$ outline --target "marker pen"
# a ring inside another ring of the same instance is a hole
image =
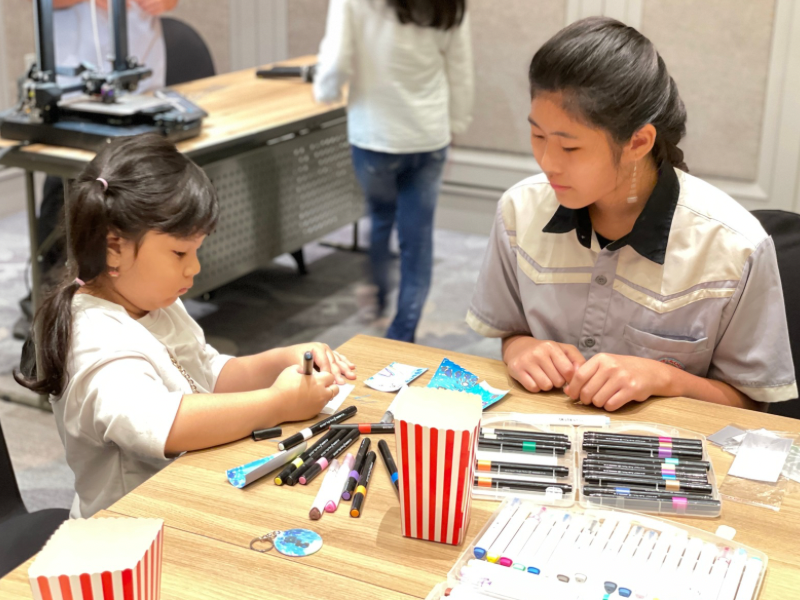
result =
[[[474,556],[478,559],[483,559],[486,555],[488,549],[494,542],[520,507],[522,503],[519,498],[513,498],[503,509],[477,542],[473,550]]]
[[[591,519],[583,528],[574,544],[574,548],[564,556],[551,569],[551,574],[557,582],[569,584],[574,579],[572,571],[575,565],[579,565],[583,564],[590,545],[600,525],[598,519]]]
[[[541,517],[539,524],[518,554],[513,565],[513,569],[527,572],[527,568],[529,567],[542,543],[549,535],[557,520],[561,520],[563,513],[550,509]]]
[[[606,589],[606,583],[607,577],[618,557],[619,552],[631,528],[632,524],[626,521],[621,521],[616,524],[613,532],[609,538],[605,548],[597,557],[595,563],[586,567],[589,572],[585,581],[585,587],[581,588],[585,598],[588,591],[591,591],[592,595],[587,597],[603,597]]]
[[[310,351],[306,351],[303,356],[302,363],[301,362],[302,373],[305,375],[311,375],[313,371],[313,353]]]
[[[327,445],[331,437],[335,436],[335,432],[328,432],[313,445],[296,458],[283,469],[275,479],[275,484],[280,486],[284,484],[287,477],[306,461],[318,445],[322,444]]]
[[[527,465],[506,461],[495,461],[477,460],[475,469],[479,472],[489,472],[501,474],[509,473],[556,477],[566,477],[569,473],[569,467],[560,466]]]
[[[690,578],[696,566],[701,553],[705,544],[701,538],[690,538],[680,562],[670,583],[670,597],[675,598],[684,598],[689,584]]]
[[[255,430],[252,432],[251,436],[254,441],[261,441],[273,438],[278,437],[282,434],[282,427],[273,427],[271,428]]]
[[[734,600],[753,600],[761,571],[763,567],[763,563],[758,557],[750,557],[747,561],[738,591]]]
[[[342,463],[337,476],[336,482],[332,485],[331,494],[324,508],[326,512],[333,512],[337,509],[342,496],[342,492],[345,486],[354,462],[354,454],[348,453]]]
[[[707,471],[703,469],[693,470],[689,470],[681,468],[676,468],[671,465],[663,465],[659,467],[643,465],[636,465],[632,467],[628,465],[617,465],[609,463],[604,464],[588,463],[584,462],[582,466],[582,473],[589,472],[596,472],[608,475],[626,476],[630,475],[637,476],[654,476],[664,478],[694,480],[704,482],[708,481]]]
[[[700,492],[690,491],[681,491],[675,492],[664,490],[660,490],[639,486],[617,485],[612,484],[604,485],[592,485],[588,484],[583,487],[584,495],[613,496],[618,496],[635,497],[653,499],[663,499],[668,500],[679,497],[696,500],[714,501],[713,495]],[[720,501],[716,501],[717,505]]]
[[[637,600],[644,600],[652,597],[650,591],[654,586],[654,581],[663,564],[673,538],[675,534],[672,528],[661,532],[649,558],[643,567],[638,570],[639,575],[639,579],[636,584],[633,597]]]
[[[740,584],[747,560],[748,556],[744,549],[740,548],[734,554],[726,573],[721,587],[716,600],[735,600]]]
[[[330,438],[324,443],[320,443],[313,448],[308,458],[283,480],[285,485],[293,486],[299,482],[299,478],[304,475],[307,470],[323,455],[326,450],[340,439],[346,435],[345,432],[334,432]]]
[[[542,507],[537,512],[533,512],[526,518],[516,534],[506,548],[498,562],[502,566],[506,567],[515,566],[515,562],[524,546],[528,541],[536,528],[540,524],[543,514],[547,511],[546,507]]]
[[[621,463],[626,463],[659,465],[663,463],[685,466],[684,465],[699,467],[700,466],[709,471],[711,462],[699,460],[691,460],[683,458],[650,456],[645,456],[630,454],[603,453],[589,452],[584,460],[598,459],[610,461],[611,460]]]
[[[314,424],[309,427],[303,429],[278,443],[278,448],[282,450],[287,449],[301,442],[310,438],[328,428],[333,424],[344,420],[354,415],[357,411],[357,406],[349,406],[341,411]]]
[[[732,551],[730,547],[725,547],[712,565],[709,577],[703,582],[697,592],[697,598],[716,598],[716,595],[721,588],[726,573],[730,565],[731,561]]]
[[[607,454],[667,458],[676,457],[680,459],[702,459],[703,454],[702,449],[687,448],[681,447],[645,447],[634,444],[618,443],[607,443],[591,442],[584,440],[582,447],[583,451],[601,454]]]
[[[568,564],[571,563],[576,551],[577,542],[587,524],[585,515],[577,514],[570,521],[561,539],[555,546],[546,566],[541,570],[541,574],[552,579],[555,582],[568,583],[568,576],[564,574],[568,569]],[[565,579],[560,579],[561,574]]]
[[[560,446],[544,442],[538,443],[534,441],[516,441],[494,440],[481,437],[478,441],[478,448],[503,452],[520,453],[533,453],[538,454],[561,455],[566,454],[566,447],[562,445]]]
[[[360,472],[363,466],[365,458],[370,446],[371,441],[370,438],[364,438],[361,443],[358,451],[356,455],[355,460],[344,489],[342,492],[342,500],[350,500],[360,477]]]
[[[669,550],[651,588],[653,597],[658,598],[672,598],[670,593],[672,582],[676,575],[676,571],[688,543],[688,536],[684,530],[677,530],[671,541]]]
[[[504,462],[511,462],[522,465],[558,466],[559,455],[554,455],[523,453],[506,453],[500,452],[498,448],[487,449],[478,447],[476,454],[476,460],[481,461]]]
[[[306,485],[327,468],[331,461],[336,458],[346,450],[360,435],[357,430],[351,430],[331,444],[328,447],[323,453],[303,474],[298,477],[298,482],[303,485]]]
[[[242,488],[256,480],[294,460],[306,450],[306,444],[304,441],[302,444],[286,451],[282,451],[235,468],[227,471],[226,475],[230,484],[238,488]]]
[[[712,494],[712,484],[696,480],[667,479],[657,476],[633,475],[617,475],[594,471],[582,472],[583,479],[589,484],[600,485],[616,485],[649,488],[661,491],[677,492],[688,491],[697,493]]]
[[[572,485],[570,484],[545,481],[535,481],[531,480],[527,481],[505,478],[503,479],[485,476],[476,476],[474,479],[474,485],[481,488],[501,490],[545,492],[549,489],[560,489],[563,494],[567,494],[572,492]]]
[[[699,594],[707,582],[710,577],[712,566],[715,560],[720,552],[720,548],[714,543],[706,542],[703,547],[696,565],[691,575],[687,586],[684,582],[684,591],[689,597],[702,598]]]
[[[486,560],[493,563],[498,563],[504,552],[515,536],[530,513],[532,506],[526,503],[512,516],[507,525],[489,548],[486,556]]]
[[[538,576],[542,571],[546,567],[555,547],[559,543],[567,529],[573,516],[569,513],[564,513],[560,519],[557,519],[553,527],[532,558],[530,564],[527,568],[527,572]]]
[[[583,440],[616,442],[640,444],[684,446],[698,448],[702,448],[702,440],[687,438],[678,438],[620,434],[603,432],[596,432],[588,431],[583,434]]]
[[[331,491],[332,486],[337,477],[340,468],[340,464],[338,460],[334,460],[326,474],[312,504],[309,514],[310,520],[316,520],[320,519],[324,511],[324,507]]]
[[[677,462],[654,458],[645,458],[644,461],[631,462],[626,460],[605,455],[592,454],[583,459],[582,464],[585,467],[593,466],[596,467],[608,467],[616,469],[637,470],[665,470],[687,472],[698,472],[704,474],[708,471],[703,462],[691,461],[682,461]]]
[[[615,559],[607,564],[608,569],[604,576],[603,587],[606,595],[610,596],[616,592],[623,597],[630,597],[631,593],[630,588],[621,586],[622,580],[629,571],[631,561],[642,539],[645,529],[641,525],[633,524]]]
[[[585,592],[589,588],[584,585],[593,574],[597,564],[598,564],[611,536],[619,524],[618,519],[612,514],[608,514],[604,519],[602,524],[584,552],[584,561],[581,563],[576,563],[577,570],[572,578],[575,586],[580,592]]]
[[[407,386],[408,385],[404,385],[392,401],[382,417],[380,423],[394,423],[394,415],[395,405],[399,398],[401,397],[402,393]]]
[[[375,451],[370,451],[367,455],[365,461],[353,499],[350,512],[350,516],[355,518],[360,517],[362,510],[362,506],[366,495],[376,458]]]
[[[495,430],[487,428],[483,428],[480,433],[480,438],[487,439],[513,441],[532,441],[555,445],[564,446],[570,449],[571,443],[567,435],[560,434],[557,435],[545,433],[525,432],[514,432],[503,430]]]
[[[472,559],[460,571],[460,582],[488,595],[487,597],[514,600],[527,600],[533,597],[549,597],[548,581],[543,578],[534,578],[523,572],[505,568],[498,564]]]
[[[397,467],[389,449],[388,445],[385,440],[381,439],[378,443],[378,447],[383,460],[388,472],[390,479],[392,482],[397,493],[399,494],[399,480]]]
[[[502,428],[488,427],[485,426],[481,428],[481,433],[488,434],[523,437],[529,436],[531,435],[569,441],[569,436],[565,434],[552,432],[520,430]]]
[[[619,570],[617,576],[619,583],[618,594],[623,597],[634,597],[633,593],[638,591],[639,587],[643,587],[643,582],[641,578],[641,574],[646,568],[648,559],[653,551],[659,537],[658,532],[652,529],[644,532],[641,538],[641,541],[629,563],[624,569]]]
[[[335,424],[330,427],[331,430],[342,429],[358,429],[359,432],[363,434],[384,433],[395,433],[395,427],[394,423],[345,423],[343,424]]]

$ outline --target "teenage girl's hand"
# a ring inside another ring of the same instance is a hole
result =
[[[584,404],[602,407],[609,411],[613,411],[632,401],[643,401],[656,394],[656,390],[663,389],[668,382],[671,367],[653,360],[638,357],[600,353],[592,357],[578,369],[568,386],[563,391],[575,400],[579,400]]]
[[[297,366],[290,366],[283,370],[271,388],[279,393],[281,397],[281,403],[282,421],[295,421],[308,419],[319,414],[323,407],[338,394],[339,389],[335,382],[332,374],[324,372],[314,372],[310,375],[304,375],[298,372]]]
[[[503,358],[508,366],[509,374],[529,391],[533,392],[546,391],[562,387],[573,379],[574,372],[587,361],[574,345],[545,340],[540,340],[527,336],[519,336],[506,342],[503,353]]]
[[[345,383],[345,379],[356,380],[355,365],[345,357],[339,353],[332,350],[327,344],[316,342],[305,344],[300,344],[290,347],[298,365],[302,364],[304,353],[311,350],[314,358],[314,364],[319,368],[321,372],[332,373],[337,384],[341,385]]]

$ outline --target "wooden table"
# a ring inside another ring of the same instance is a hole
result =
[[[442,580],[464,548],[403,538],[400,532],[399,502],[383,465],[376,466],[361,519],[350,518],[342,508],[314,523],[308,519],[308,510],[319,486],[276,487],[269,476],[239,491],[227,483],[224,470],[277,451],[275,441],[255,443],[248,439],[211,450],[188,453],[112,506],[105,514],[164,518],[166,526],[163,598],[261,598],[266,597],[295,598],[368,598],[423,597]],[[362,381],[393,361],[430,368],[414,385],[425,386],[443,357],[448,357],[496,387],[512,390],[508,397],[491,408],[490,412],[581,413],[601,411],[577,405],[560,393],[529,394],[509,378],[501,362],[451,352],[358,335],[339,349],[358,366],[358,384],[344,405],[356,404],[358,422],[378,421],[393,396],[367,388]],[[779,512],[726,501],[719,519],[673,519],[713,533],[721,523],[737,529],[736,541],[769,554],[768,573],[760,596],[761,600],[796,598],[800,587],[800,494],[787,495]],[[707,435],[733,423],[747,429],[757,427],[800,433],[800,421],[678,398],[630,405],[613,414],[612,419],[648,421],[690,429]],[[316,554],[299,560],[272,553],[261,555],[247,549],[252,538],[272,530],[306,526],[322,534],[325,546]],[[31,598],[24,565],[0,581],[0,598]],[[498,504],[474,499],[467,540],[473,539]],[[731,457],[709,444],[710,455],[720,480],[730,465]],[[306,426],[307,422],[283,427],[286,435]],[[394,450],[394,436],[383,436]]]

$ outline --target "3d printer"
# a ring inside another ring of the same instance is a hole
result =
[[[63,146],[97,151],[113,138],[151,132],[160,133],[174,142],[199,135],[203,119],[208,114],[184,97],[171,90],[156,91],[152,96],[131,94],[141,80],[151,75],[152,71],[128,54],[126,0],[109,0],[112,45],[114,54],[110,59],[112,68],[107,74],[87,63],[71,68],[57,67],[54,49],[52,0],[34,0],[34,25],[36,37],[36,62],[32,65],[20,87],[20,98],[16,107],[0,115],[0,138]],[[80,77],[80,83],[62,87],[56,82],[57,75]]]

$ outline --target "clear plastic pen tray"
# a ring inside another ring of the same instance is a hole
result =
[[[702,444],[702,461],[708,462],[707,481],[711,488],[710,496],[712,500],[721,501],[715,472],[708,454],[705,436],[689,430],[653,423],[625,421],[612,421],[610,425],[605,427],[595,427],[581,426],[576,428],[575,443],[574,447],[578,458],[578,465],[576,470],[577,490],[580,505],[584,507],[603,507],[666,515],[676,515],[690,517],[714,518],[721,514],[721,502],[716,506],[708,506],[700,502],[684,501],[681,497],[677,500],[669,499],[645,499],[628,497],[623,495],[608,497],[587,497],[584,493],[585,485],[583,464],[587,454],[583,449],[584,433],[594,431],[609,434],[641,435],[663,438],[679,438],[700,440]],[[664,464],[678,469],[681,465],[681,458],[664,457]],[[621,482],[620,488],[625,488],[626,484]]]
[[[549,425],[535,424],[537,415],[528,415],[517,413],[485,413],[481,425],[482,437],[490,437],[479,441],[473,493],[473,498],[485,500],[502,500],[509,496],[521,496],[543,505],[565,507],[575,504],[577,479],[575,464],[576,441],[575,428],[569,425]],[[570,446],[561,453],[550,444],[545,437],[550,434],[565,436]],[[515,439],[506,438],[501,434],[491,433],[491,430],[527,432],[533,435],[523,445],[520,441],[525,435],[516,435]],[[535,434],[546,434],[543,438]]]
[[[745,600],[755,600],[758,596],[767,570],[768,556],[762,552],[702,530],[656,517],[623,510],[596,507],[546,508],[543,515],[550,511],[550,518],[557,520],[568,513],[571,521],[583,517],[581,528],[594,523],[593,535],[597,537],[600,526],[610,517],[627,528],[614,547],[617,554],[612,561],[606,560],[613,534],[601,550],[602,559],[591,555],[591,543],[584,550],[578,541],[565,548],[555,547],[551,560],[538,563],[542,569],[536,573],[514,561],[510,567],[504,567],[501,560],[479,572],[481,577],[471,579],[467,574],[477,563],[486,563],[490,552],[477,559],[476,545],[510,503],[520,501],[520,510],[527,509],[532,515],[542,510],[540,504],[521,497],[509,496],[501,503],[475,538],[471,540],[448,573],[446,581],[436,586],[425,600],[440,600],[450,589],[469,587],[473,593],[452,593],[453,598],[505,598],[512,600],[535,598],[565,598],[604,597],[603,585],[612,574],[597,571],[598,565],[613,565],[613,575],[621,592],[624,587],[632,591],[629,597],[643,597],[644,587],[650,587],[648,598],[658,591],[657,585],[670,585],[674,593],[680,585],[694,588],[691,593],[704,586],[718,587],[720,583],[701,580],[698,575],[700,569],[676,569],[671,575],[666,569],[668,553],[675,552],[673,567],[687,558],[693,539],[696,549],[711,543],[718,547],[712,561],[706,560],[709,576],[714,574],[713,565],[721,558],[723,568],[731,568],[740,553],[742,564],[748,559],[757,558],[762,562],[752,594]],[[524,582],[530,577],[530,584],[520,596],[493,591],[491,577],[499,572],[501,576],[512,571],[511,577]],[[664,535],[663,563],[655,565],[647,564],[658,554],[659,540]],[[625,543],[631,535],[637,536],[636,544],[626,548]],[[517,557],[526,563],[525,546]],[[702,552],[691,559],[702,565]],[[583,595],[593,591],[599,584],[600,594]],[[546,579],[546,592],[537,592]],[[645,544],[644,539],[650,539],[651,547]],[[701,593],[692,597],[709,597]],[[684,599],[691,595],[678,595]],[[581,578],[580,573],[590,574]],[[561,561],[556,558],[560,551]],[[649,568],[653,575],[647,576]]]

